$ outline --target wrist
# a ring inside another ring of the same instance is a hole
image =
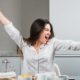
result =
[[[11,23],[12,22],[8,20],[2,13],[1,11],[0,13],[0,22],[4,25]]]

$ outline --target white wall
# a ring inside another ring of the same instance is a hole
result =
[[[67,39],[80,40],[79,33],[80,35],[80,30],[79,32],[80,28],[80,3],[79,5],[80,1],[80,0],[50,0],[50,8],[49,6],[50,10],[50,20],[52,23],[53,24],[56,37],[63,39]]]
[[[50,14],[49,17],[50,20],[53,25],[54,30],[55,34],[56,37],[60,39],[68,39],[78,41],[80,41],[80,0],[50,0],[49,9]],[[55,62],[59,64],[61,71],[62,74],[65,74],[71,76],[79,76],[80,74],[79,65],[80,67],[80,51],[60,51],[56,54],[59,54],[56,56],[60,56],[55,58]]]

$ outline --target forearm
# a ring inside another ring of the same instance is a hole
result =
[[[2,23],[4,25],[11,23],[11,21],[4,16],[2,12],[0,12],[0,23]]]
[[[72,50],[76,51],[80,50],[80,41],[67,40],[65,40],[55,39],[55,46],[56,50]]]

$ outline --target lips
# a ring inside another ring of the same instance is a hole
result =
[[[49,36],[46,35],[45,38],[48,42],[49,39]]]

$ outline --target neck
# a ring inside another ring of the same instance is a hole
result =
[[[36,44],[34,44],[35,47],[40,48],[40,46],[43,44],[39,41],[37,41]]]
[[[42,44],[40,41],[37,41],[36,44],[33,45],[37,52],[38,53],[39,53],[40,47]]]

